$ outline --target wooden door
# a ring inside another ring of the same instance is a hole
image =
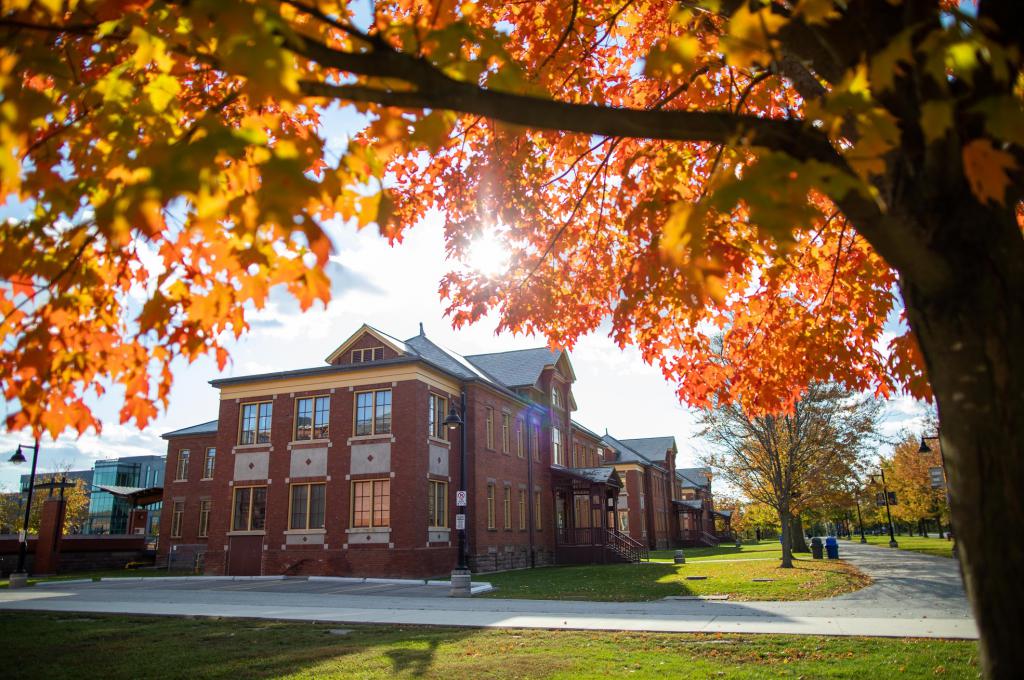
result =
[[[238,576],[248,576],[261,575],[261,567],[263,540],[263,535],[253,535],[251,536],[230,536],[229,541],[228,562],[227,575]]]

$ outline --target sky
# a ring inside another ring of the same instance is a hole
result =
[[[131,455],[166,454],[166,444],[160,434],[218,418],[217,391],[208,384],[211,379],[318,366],[364,322],[400,339],[415,336],[422,321],[429,339],[464,355],[544,346],[545,338],[495,334],[496,317],[487,317],[455,333],[444,316],[445,305],[437,292],[441,277],[452,268],[463,265],[445,260],[442,218],[435,213],[408,231],[404,243],[392,247],[371,228],[358,231],[354,226],[337,223],[325,225],[337,248],[328,268],[333,296],[326,308],[320,303],[303,313],[286,293],[274,293],[267,308],[251,316],[251,330],[238,340],[227,343],[231,359],[223,374],[210,359],[173,365],[174,382],[169,408],[142,430],[118,423],[118,401],[108,397],[95,402],[94,411],[104,423],[102,433],[42,439],[38,470],[89,469],[95,460]],[[636,348],[619,349],[605,333],[584,337],[570,353],[577,380],[573,390],[578,409],[573,418],[598,433],[609,432],[619,438],[675,436],[679,450],[678,466],[695,466],[707,449],[698,436],[700,429],[697,414],[679,404],[673,386],[665,380],[658,369],[644,363]],[[923,405],[905,397],[889,402],[882,433],[892,435],[904,428],[920,431],[926,411]],[[16,466],[7,462],[18,443],[31,443],[27,434],[4,432],[0,434],[0,488],[13,489],[29,465]],[[344,147],[346,139],[362,122],[350,112],[333,108],[325,114],[324,133],[334,154]],[[0,211],[0,219],[14,213],[10,208]]]

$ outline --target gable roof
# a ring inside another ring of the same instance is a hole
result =
[[[161,437],[165,439],[173,437],[208,434],[216,434],[218,422],[217,420],[207,422],[163,434]]]
[[[711,470],[707,467],[702,467],[698,468],[682,468],[676,470],[676,477],[682,482],[684,486],[701,487],[710,487],[711,482],[710,477]]]
[[[388,347],[400,355],[408,353],[408,348],[405,343],[365,323],[357,330],[326,358],[326,362],[330,364],[345,354],[345,352],[365,334],[369,334],[384,345]]]
[[[487,373],[508,387],[531,387],[535,385],[546,367],[555,365],[564,354],[564,350],[552,350],[546,347],[494,353],[471,355],[464,357],[468,362]]]
[[[652,462],[627,445],[611,436],[606,434],[602,439],[612,450],[616,452],[616,460],[606,462],[610,463],[636,463],[645,466],[649,466],[653,464]]]
[[[627,439],[620,440],[621,442],[652,462],[664,462],[666,451],[670,449],[676,449],[676,442],[673,436],[665,437],[654,437]]]

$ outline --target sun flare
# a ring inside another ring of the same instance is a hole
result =
[[[475,237],[471,242],[467,254],[466,263],[469,267],[486,276],[494,278],[503,275],[509,268],[509,245],[504,241],[496,230],[492,229],[483,232]]]

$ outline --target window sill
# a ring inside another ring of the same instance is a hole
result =
[[[326,444],[331,442],[330,438],[320,438],[316,439],[311,439],[293,440],[289,442],[289,446],[300,445],[313,445]]]
[[[283,532],[286,535],[322,535],[327,533],[325,528],[321,529],[290,529]]]
[[[451,448],[451,441],[447,440],[432,436],[433,435],[428,435],[428,442],[442,446],[447,448]]]
[[[213,478],[211,477],[203,477],[198,481],[212,481]]]
[[[391,529],[390,527],[352,527],[345,530],[345,534],[362,533],[390,533]]]
[[[171,482],[173,483],[187,482],[189,480],[186,478],[182,479],[176,479]]]
[[[238,451],[248,451],[253,450],[268,449],[272,448],[272,444],[269,442],[265,443],[249,444],[244,445],[238,444],[233,447],[233,452]]]
[[[449,527],[440,527],[430,526],[432,527],[428,527],[428,531],[433,532],[449,532],[451,531]]]
[[[249,531],[245,530],[238,530],[236,531],[231,531],[227,532],[226,536],[261,536],[266,535],[266,530],[253,530]]]
[[[349,444],[367,442],[377,440],[390,440],[393,444],[395,440],[393,433],[386,433],[384,434],[361,435],[349,437],[347,441]]]

